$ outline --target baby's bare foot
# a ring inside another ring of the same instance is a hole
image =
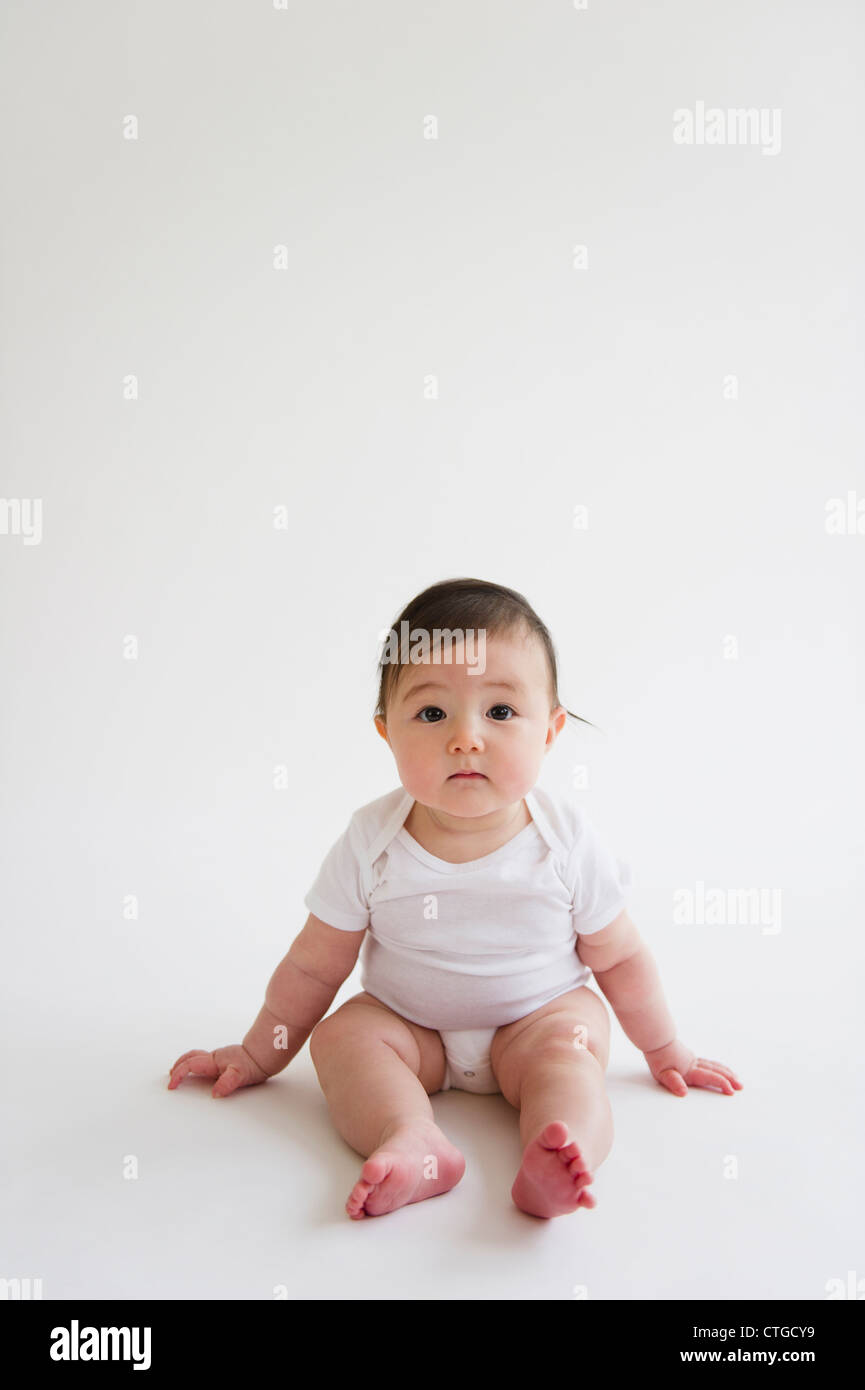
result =
[[[511,1190],[512,1199],[520,1209],[530,1214],[546,1218],[572,1212],[580,1206],[591,1208],[596,1205],[596,1198],[586,1189],[593,1179],[575,1142],[568,1142],[568,1126],[563,1122],[548,1123],[541,1133],[525,1148],[521,1166]]]
[[[422,1121],[395,1127],[378,1148],[365,1160],[359,1179],[346,1201],[346,1210],[353,1219],[384,1214],[405,1205],[446,1192],[459,1182],[465,1170],[465,1161],[461,1153],[432,1121]]]

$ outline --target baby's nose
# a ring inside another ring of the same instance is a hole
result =
[[[476,726],[468,722],[464,722],[456,727],[452,735],[449,746],[454,751],[459,751],[463,752],[482,747],[482,737]]]

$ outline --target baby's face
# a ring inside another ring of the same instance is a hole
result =
[[[536,784],[543,757],[566,722],[565,708],[550,709],[547,664],[538,638],[487,637],[485,669],[475,675],[464,661],[406,664],[401,671],[396,693],[389,705],[386,724],[376,715],[376,726],[393,751],[402,785],[417,801],[448,816],[473,819],[486,816],[519,802]],[[481,777],[460,777],[453,775],[465,767],[480,772]]]

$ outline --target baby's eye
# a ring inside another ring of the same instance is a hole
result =
[[[437,719],[430,720],[422,718],[428,711],[432,711],[443,716],[443,712],[439,707],[427,706],[422,709],[416,717],[421,722],[441,722]],[[507,711],[513,714],[514,712],[510,706],[503,704],[492,706],[490,713],[496,710]],[[500,719],[496,718],[494,722],[509,722],[509,719]]]
[[[437,720],[429,721],[421,718],[421,716],[429,710],[437,711],[439,714],[444,713],[437,707],[427,706],[420,711],[416,717],[418,719],[422,722],[441,722]]]

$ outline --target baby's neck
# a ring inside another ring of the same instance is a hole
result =
[[[532,818],[525,801],[521,800],[508,817],[494,827],[474,825],[467,817],[465,828],[451,829],[440,824],[435,818],[435,812],[415,800],[403,827],[424,848],[434,856],[453,863],[468,862],[494,852],[531,823]]]

